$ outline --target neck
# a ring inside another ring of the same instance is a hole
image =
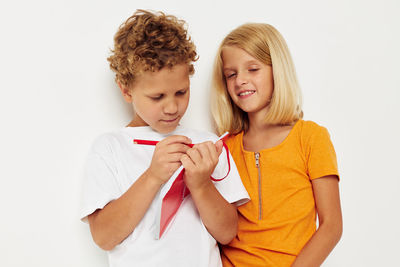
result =
[[[294,125],[293,123],[284,125],[280,124],[272,124],[265,121],[265,114],[249,114],[249,127],[248,131],[244,134],[243,139],[243,145],[246,150],[256,152],[265,149],[274,147],[282,143],[289,134]]]
[[[268,112],[268,110],[265,110],[261,111],[252,113],[248,113],[249,125],[249,127],[248,132],[252,133],[254,132],[255,133],[266,130],[271,127],[275,125],[272,124],[269,124],[265,119]]]
[[[128,127],[136,127],[143,126],[147,126],[149,125],[140,118],[140,117],[135,114],[132,120],[127,126]]]

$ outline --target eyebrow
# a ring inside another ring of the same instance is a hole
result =
[[[146,95],[151,96],[163,95],[166,93],[163,91],[160,91],[156,92],[151,92],[145,93]],[[190,85],[183,87],[179,89],[174,89],[174,91],[175,93],[181,91],[189,90],[190,89]]]
[[[250,60],[243,63],[246,65],[251,65],[253,64],[260,65],[260,63],[254,60]],[[233,70],[233,68],[228,66],[229,67],[223,68],[224,72],[226,70]]]

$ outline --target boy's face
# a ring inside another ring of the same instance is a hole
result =
[[[187,108],[190,94],[189,66],[186,64],[179,64],[170,69],[165,67],[159,71],[153,72],[148,71],[141,74],[137,79],[133,86],[129,88],[120,87],[126,101],[132,103],[135,113],[134,117],[129,126],[149,126],[154,130],[160,133],[168,133],[172,131],[177,127]]]

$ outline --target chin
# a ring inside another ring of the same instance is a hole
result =
[[[154,128],[152,128],[152,129],[159,133],[163,134],[167,134],[172,132],[176,129],[178,125],[171,127]]]
[[[241,110],[247,113],[251,113],[258,112],[264,109],[269,109],[269,107],[267,106],[253,105],[251,106],[250,105],[246,106],[240,107]]]
[[[257,109],[250,107],[242,107],[240,108],[243,112],[250,113],[256,112]]]

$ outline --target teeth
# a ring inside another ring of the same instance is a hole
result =
[[[244,96],[249,95],[254,93],[256,91],[246,91],[241,93],[240,92],[239,96]]]

